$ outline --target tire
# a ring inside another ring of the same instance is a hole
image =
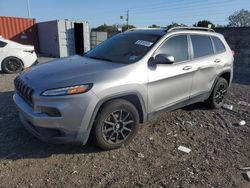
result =
[[[23,64],[21,60],[15,57],[9,57],[5,59],[4,59],[2,63],[2,70],[6,73],[12,74],[14,73],[18,73],[22,71],[23,69]]]
[[[106,103],[102,109],[97,116],[97,117],[92,130],[92,138],[95,145],[104,150],[109,150],[118,148],[129,143],[134,137],[138,131],[139,127],[139,115],[137,110],[134,105],[126,100],[121,99],[117,99]]]
[[[215,85],[213,90],[210,96],[206,102],[209,108],[216,109],[221,108],[224,102],[225,98],[228,88],[228,83],[226,79],[220,77]]]

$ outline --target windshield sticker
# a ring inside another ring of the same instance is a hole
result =
[[[135,42],[135,44],[144,46],[149,47],[154,43],[152,42],[141,40],[139,40]]]
[[[139,57],[134,55],[132,56],[131,57],[130,55],[129,60],[133,61],[137,59]]]

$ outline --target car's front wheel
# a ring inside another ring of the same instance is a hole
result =
[[[15,57],[9,57],[5,59],[4,59],[2,63],[2,69],[4,72],[12,74],[13,73],[18,73],[22,71],[23,69],[23,64],[21,60]]]
[[[98,115],[93,128],[93,140],[97,146],[101,148],[106,150],[115,149],[127,144],[131,141],[136,134],[138,130],[139,124],[139,115],[137,110],[133,104],[128,101],[121,99],[117,99],[106,103]]]

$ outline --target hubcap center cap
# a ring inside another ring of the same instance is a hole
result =
[[[121,129],[123,124],[121,123],[123,122],[117,122],[116,126],[115,124],[115,129],[117,130]]]

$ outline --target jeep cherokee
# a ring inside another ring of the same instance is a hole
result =
[[[22,123],[32,134],[44,141],[55,143],[71,143],[86,144],[90,134],[97,146],[103,149],[114,149],[130,142],[138,130],[139,124],[148,120],[163,111],[170,111],[198,102],[204,102],[213,108],[220,108],[223,104],[225,95],[232,81],[233,75],[233,53],[222,35],[215,32],[211,29],[206,28],[178,27],[170,29],[134,29],[117,35],[107,40],[83,55],[77,55],[37,65],[26,70],[14,80],[15,88],[14,100],[19,112]]]

